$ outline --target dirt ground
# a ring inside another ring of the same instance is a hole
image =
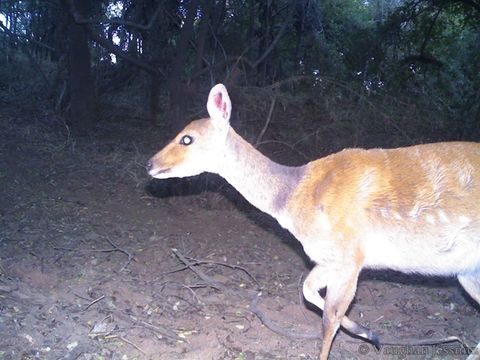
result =
[[[311,266],[296,241],[267,216],[246,205],[221,181],[214,179],[213,184],[234,194],[227,199],[210,188],[206,193],[197,191],[199,182],[209,182],[209,177],[179,182],[150,181],[143,167],[147,158],[162,146],[159,129],[145,128],[144,124],[102,124],[94,138],[73,141],[41,119],[23,119],[16,114],[2,112],[0,120],[0,360],[21,359],[239,359],[315,359],[319,352],[319,339],[296,339],[278,335],[262,323],[252,311],[252,302],[261,287],[262,294],[254,307],[273,323],[294,334],[320,332],[321,315],[306,305],[300,295],[301,283]],[[480,311],[452,279],[428,279],[391,273],[367,273],[362,275],[357,294],[349,314],[351,318],[374,330],[383,341],[397,344],[457,337],[466,345],[474,347],[480,339]],[[340,331],[335,340],[331,354],[331,359],[465,359],[468,350],[460,343],[418,346],[385,345],[377,349]]]

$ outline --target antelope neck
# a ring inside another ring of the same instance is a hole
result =
[[[251,204],[274,217],[280,216],[287,202],[288,198],[300,181],[303,174],[303,167],[291,167],[279,164],[271,160],[262,154],[239,135],[230,127],[228,133],[224,151],[224,155],[218,173],[221,176],[241,193]]]

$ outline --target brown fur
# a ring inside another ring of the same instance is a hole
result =
[[[298,239],[315,265],[305,280],[303,290],[305,299],[323,310],[323,335],[321,360],[327,360],[334,336],[340,324],[352,332],[373,342],[379,341],[371,331],[350,320],[345,314],[355,294],[359,274],[364,267],[377,268],[390,268],[401,271],[437,275],[456,276],[465,289],[480,305],[480,144],[461,142],[429,144],[389,150],[377,149],[348,149],[296,168],[276,164],[256,150],[229,126],[231,104],[226,89],[220,84],[211,89],[207,106],[211,118],[192,122],[169,144],[151,159],[149,166],[151,175],[158,178],[191,176],[206,171],[217,173],[231,184],[251,203],[274,217]],[[193,136],[194,142],[186,147],[179,140],[185,135]],[[318,294],[321,288],[327,288],[325,300]]]

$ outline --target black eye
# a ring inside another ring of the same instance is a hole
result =
[[[184,135],[180,140],[180,144],[188,146],[189,145],[193,143],[193,139],[192,137],[188,135]]]

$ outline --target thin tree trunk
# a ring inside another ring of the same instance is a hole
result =
[[[187,7],[187,16],[181,31],[176,51],[176,55],[173,61],[171,73],[168,80],[168,86],[170,93],[170,104],[174,119],[171,123],[170,129],[173,133],[185,124],[178,123],[183,116],[183,112],[185,101],[185,97],[182,93],[182,89],[184,85],[182,81],[184,71],[187,58],[189,39],[192,37],[194,21],[196,16],[196,10],[199,4],[199,0],[191,0]]]
[[[87,32],[85,27],[76,23],[71,18],[68,33],[68,38],[69,42],[68,51],[69,73],[70,97],[71,100],[70,123],[73,133],[79,136],[85,136],[93,129],[96,123],[94,86],[90,66],[90,56]],[[73,3],[76,11],[85,17],[90,6],[90,0],[74,0]]]
[[[197,73],[202,70],[203,63],[203,59],[205,51],[205,46],[208,33],[212,3],[210,0],[206,0],[202,6],[202,17],[201,22],[199,27],[199,31],[197,49],[195,67],[193,73]]]

